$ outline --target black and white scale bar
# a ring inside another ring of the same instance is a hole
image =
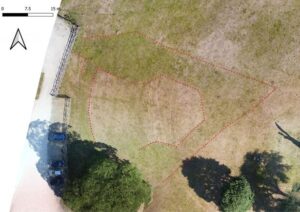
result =
[[[55,15],[52,13],[2,13],[2,17],[52,17]]]

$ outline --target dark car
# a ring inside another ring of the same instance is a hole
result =
[[[63,176],[57,176],[52,178],[51,178],[49,183],[50,183],[51,186],[62,186],[64,184],[64,180]]]
[[[60,141],[62,142],[66,140],[66,133],[62,132],[49,132],[48,135],[48,140],[51,141]]]
[[[56,168],[62,168],[64,165],[64,161],[62,160],[58,160],[56,161],[52,161],[50,164],[51,167]]]

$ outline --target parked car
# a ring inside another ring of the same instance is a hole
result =
[[[63,176],[58,176],[51,178],[49,183],[51,184],[49,185],[56,186],[60,186],[64,184],[64,180]]]
[[[64,142],[66,139],[66,133],[64,132],[49,132],[48,135],[48,140],[51,141],[57,141]]]
[[[52,161],[50,164],[51,167],[56,168],[60,168],[64,167],[64,161],[62,160],[58,160],[56,161]]]
[[[63,170],[59,169],[52,169],[48,170],[48,173],[50,177],[61,176],[63,175]]]

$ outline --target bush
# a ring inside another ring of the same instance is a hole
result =
[[[254,201],[254,195],[252,191],[249,183],[246,179],[246,178],[242,176],[233,180],[228,186],[228,188],[224,191],[221,202],[221,210],[225,212],[242,212],[246,211],[250,209]]]

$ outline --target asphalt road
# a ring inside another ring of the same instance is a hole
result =
[[[14,195],[13,202],[12,201],[11,211],[21,212],[36,212],[40,211],[47,212],[56,212],[65,211],[60,199],[54,193],[40,174],[36,168],[36,164],[39,158],[33,150],[28,146],[25,147],[24,153],[23,176],[20,181],[19,185]],[[41,120],[50,121],[51,119],[52,104],[53,98],[50,93],[64,50],[67,43],[70,32],[70,25],[62,19],[57,18],[49,44],[45,59],[44,65],[42,70],[45,74],[39,98],[35,103],[32,114],[32,121]]]

